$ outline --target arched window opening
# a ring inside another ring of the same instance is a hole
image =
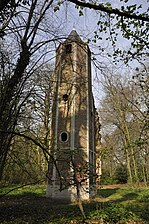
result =
[[[60,139],[63,143],[64,142],[68,141],[68,133],[66,132],[62,132],[60,135]]]
[[[63,97],[64,102],[67,102],[68,100],[68,94],[64,94]]]

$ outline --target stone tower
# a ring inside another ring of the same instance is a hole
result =
[[[100,166],[99,154],[100,144],[99,127],[98,114],[95,108],[92,92],[91,71],[91,54],[88,46],[82,41],[77,32],[73,30],[65,41],[57,47],[56,56],[56,62],[54,76],[54,91],[52,113],[51,136],[51,153],[55,161],[55,166],[51,158],[49,166],[47,196],[56,199],[64,199],[74,201],[79,197],[83,200],[88,199],[96,194],[96,181],[99,174]]]

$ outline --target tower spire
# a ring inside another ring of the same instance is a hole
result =
[[[66,38],[66,42],[78,42],[76,43],[82,42],[83,44],[83,42],[78,34],[74,28],[70,33],[67,39]]]

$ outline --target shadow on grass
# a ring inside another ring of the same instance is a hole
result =
[[[116,193],[117,191],[118,189],[119,191],[119,188],[116,188],[112,189],[98,189],[97,192],[97,196],[99,196],[100,198],[100,196],[104,198],[106,198]]]
[[[129,201],[130,202],[132,200],[137,200],[138,194],[134,192],[130,192],[132,193],[128,193],[124,194],[122,198],[114,200],[116,201],[114,202],[120,203],[121,202],[125,202]]]
[[[69,223],[71,219],[75,218],[81,220],[81,214],[77,205],[66,204],[61,201],[61,203],[57,202],[45,197],[40,197],[35,194],[31,193],[24,193],[24,194],[16,196],[8,196],[4,198],[0,202],[0,224],[5,223],[5,224],[9,223],[16,224],[30,223],[30,224],[34,223],[49,224],[49,223],[56,224],[60,224]]]

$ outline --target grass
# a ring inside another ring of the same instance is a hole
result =
[[[77,205],[71,204],[59,203],[45,197],[46,186],[42,185],[36,185],[34,186],[28,186],[21,188],[15,189],[13,192],[14,187],[2,188],[0,190],[0,197],[8,192],[11,192],[0,199],[0,224],[6,224],[8,223],[13,224],[22,224],[27,223],[31,224],[35,223],[46,224],[57,224],[76,223],[83,224],[81,214]],[[117,188],[115,189],[99,189],[96,199],[89,202],[84,203],[84,208],[87,218],[86,223],[102,223],[99,221],[103,220],[103,223],[114,224],[132,224],[130,223],[139,224],[149,224],[149,188]]]
[[[37,195],[38,196],[44,196],[46,192],[46,186],[44,185],[27,185],[23,187],[21,185],[20,187],[15,185],[10,187],[5,187],[5,186],[0,188],[0,196],[4,195],[5,194],[9,194],[9,196],[17,196],[21,195],[21,196],[27,193],[33,193]]]

